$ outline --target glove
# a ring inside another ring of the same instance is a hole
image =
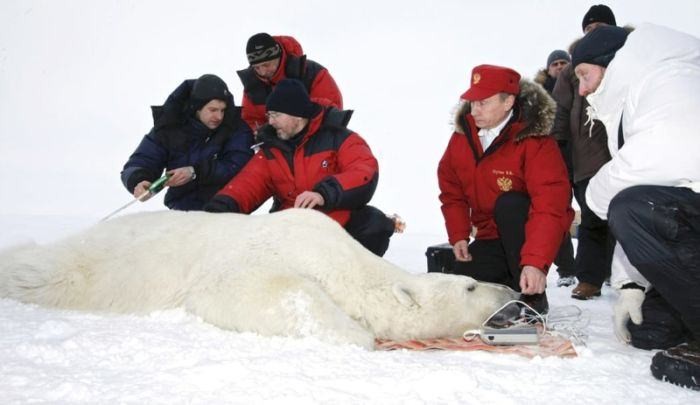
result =
[[[645,294],[643,290],[636,288],[622,288],[620,292],[618,299],[613,309],[614,317],[614,325],[615,333],[618,339],[626,343],[630,343],[631,337],[630,333],[627,327],[627,322],[631,319],[634,324],[639,325],[643,322],[642,309],[642,305],[645,298]]]
[[[255,136],[255,142],[264,142],[268,141],[272,139],[277,139],[277,132],[275,128],[269,124],[266,124],[257,129]]]
[[[239,207],[237,203],[233,198],[223,195],[216,195],[204,205],[203,210],[207,212],[216,213],[221,213],[228,212],[239,213],[240,211]]]

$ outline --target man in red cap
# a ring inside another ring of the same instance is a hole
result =
[[[570,206],[571,190],[565,165],[556,142],[549,134],[556,107],[542,87],[528,81],[520,81],[520,75],[510,68],[481,64],[473,69],[470,88],[460,97],[465,101],[457,113],[455,130],[438,167],[438,176],[443,213],[450,242],[457,261],[455,272],[480,280],[503,284],[522,292],[524,300],[540,312],[546,312],[548,308],[545,292],[546,274],[573,219],[573,211]],[[468,244],[473,228],[476,240]]]

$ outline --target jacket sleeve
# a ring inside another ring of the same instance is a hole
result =
[[[310,98],[315,102],[324,106],[331,106],[341,110],[343,109],[343,100],[341,92],[333,78],[330,74],[327,69],[323,68],[319,72],[315,78],[311,86]]]
[[[466,185],[463,185],[456,171],[455,160],[459,158],[454,156],[456,152],[457,148],[456,144],[459,136],[465,137],[463,134],[454,133],[439,163],[437,172],[440,191],[439,198],[441,202],[441,208],[447,231],[449,243],[453,245],[460,240],[469,240],[472,226],[470,216],[470,206],[466,194],[464,190]]]
[[[251,148],[253,141],[252,132],[246,123],[242,123],[222,146],[221,150],[213,158],[198,162],[195,166],[196,180],[202,184],[218,184],[219,186],[226,183],[237,174],[253,156],[253,152]]]
[[[573,106],[575,88],[572,79],[573,70],[568,65],[560,74],[552,93],[552,97],[555,101],[557,106],[555,118],[552,130],[552,134],[560,145],[563,143],[565,144],[571,140],[571,129],[570,125],[571,113]]]
[[[610,281],[613,288],[619,289],[624,285],[630,283],[638,284],[648,290],[651,284],[630,262],[619,243],[616,243],[614,248],[611,266],[611,274]]]
[[[244,92],[243,96],[241,117],[248,125],[254,133],[255,131],[266,123],[265,112],[265,106],[263,105],[258,106],[253,103],[248,96],[247,92]]]
[[[696,96],[700,91],[700,76],[695,72],[695,78],[686,76],[682,78],[677,77],[688,71],[679,69],[676,74],[670,70],[661,77],[644,80],[644,87],[637,89],[626,101],[623,114],[624,145],[614,155],[592,178],[586,192],[586,200],[592,211],[602,219],[607,219],[610,202],[621,190],[637,185],[682,186],[700,180],[700,160],[697,155],[700,150],[700,137],[697,133],[697,111],[700,111],[700,99]],[[607,128],[609,138],[617,139],[618,128]]]
[[[146,135],[125,164],[121,173],[121,179],[123,184],[130,193],[133,193],[135,186],[142,181],[146,180],[152,182],[159,178],[165,167],[167,162],[167,150],[156,140],[155,129]]]
[[[342,144],[338,150],[337,159],[338,173],[326,177],[314,186],[313,190],[320,193],[324,199],[324,210],[341,209],[355,209],[366,205],[371,199],[376,189],[378,181],[378,163],[366,142],[357,133],[352,133]]]
[[[552,130],[552,134],[557,141],[568,171],[570,180],[573,182],[573,170],[572,153],[573,143],[571,129],[571,114],[576,90],[572,66],[570,64],[561,72],[553,90],[552,96],[555,101],[557,106]]]
[[[252,159],[244,166],[242,170],[219,191],[214,198],[218,196],[227,196],[234,200],[236,205],[241,213],[251,213],[273,195],[273,185],[263,150],[254,155]]]
[[[527,139],[522,142],[528,142],[524,170],[524,175],[528,193],[531,199],[531,205],[525,228],[525,242],[521,250],[521,265],[532,265],[546,272],[553,261],[559,249],[564,236],[573,221],[573,211],[571,207],[571,188],[564,163],[556,143],[552,137],[535,139]]]

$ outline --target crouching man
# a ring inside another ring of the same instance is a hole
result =
[[[555,110],[554,103],[542,87],[521,79],[517,72],[509,68],[491,65],[481,65],[473,68],[470,88],[460,97],[465,100],[456,117],[456,127],[438,167],[438,179],[441,192],[439,197],[450,243],[457,261],[456,272],[483,281],[499,283],[521,292],[525,301],[541,314],[549,309],[545,293],[547,272],[572,222],[574,213],[570,206],[571,190],[566,167],[556,141],[549,133]],[[469,244],[472,228],[476,228],[475,240]]]
[[[390,238],[396,229],[395,220],[386,216],[378,209],[367,205],[374,193],[378,180],[378,163],[366,142],[356,133],[346,128],[351,112],[338,110],[332,107],[323,107],[311,101],[303,83],[294,79],[284,79],[278,83],[266,101],[268,124],[260,128],[258,135],[260,150],[238,175],[231,181],[205,206],[205,210],[211,212],[228,212],[251,213],[271,197],[276,197],[276,205],[273,210],[292,208],[320,209],[341,224],[357,240],[366,248],[379,256],[383,255],[388,247]]]
[[[201,210],[206,202],[224,185],[243,168],[253,155],[250,149],[254,138],[251,130],[241,118],[241,108],[235,106],[233,97],[224,81],[215,75],[206,74],[195,80],[186,80],[169,96],[163,106],[153,107],[154,127],[144,138],[125,164],[120,177],[127,190],[137,198],[146,195],[140,200],[145,201],[151,196],[148,192],[153,182],[161,176],[164,170],[170,176],[165,185],[169,187],[164,199],[165,204],[169,209],[189,211]]]
[[[579,92],[590,102],[592,119],[600,119],[606,127],[612,160],[605,164],[592,178],[586,193],[587,204],[595,214],[609,221],[610,228],[619,244],[614,253],[611,283],[621,291],[614,310],[616,334],[636,347],[647,349],[666,349],[652,357],[651,371],[656,378],[700,390],[700,219],[700,135],[697,128],[697,118],[700,112],[700,39],[663,27],[647,24],[639,26],[632,34],[615,26],[601,26],[587,34],[572,53],[575,72],[580,81]]]

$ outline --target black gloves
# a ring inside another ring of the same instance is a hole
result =
[[[216,213],[231,212],[235,213],[239,213],[240,209],[237,203],[233,198],[223,195],[216,195],[204,205],[203,210],[207,212]]]

